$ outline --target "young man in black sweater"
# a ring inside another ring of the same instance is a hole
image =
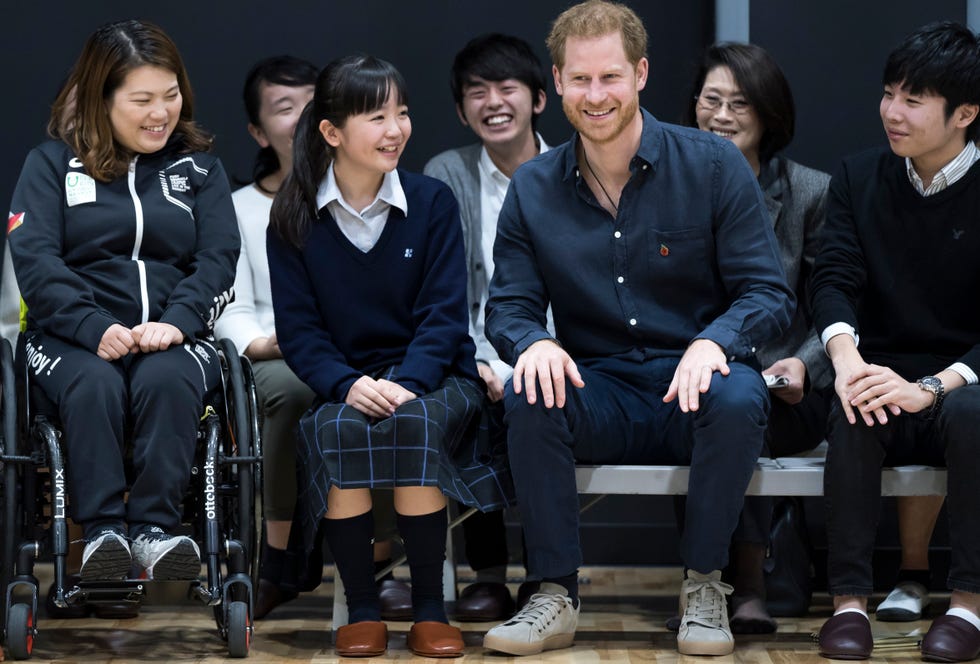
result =
[[[980,286],[980,153],[976,146],[980,100],[980,46],[974,33],[962,26],[949,22],[928,25],[909,36],[887,59],[880,113],[890,148],[868,151],[846,159],[831,182],[824,245],[817,259],[812,286],[815,323],[835,368],[837,400],[830,416],[825,484],[829,546],[828,577],[836,613],[820,629],[819,652],[829,658],[862,659],[871,656],[872,638],[866,602],[873,589],[871,560],[878,514],[881,466],[920,463],[947,466],[952,558],[948,583],[952,591],[948,613],[935,619],[921,646],[925,660],[966,661],[980,656],[980,494],[974,485],[980,478],[976,433],[980,428],[980,311],[973,298]]]

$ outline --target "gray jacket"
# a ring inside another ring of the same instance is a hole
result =
[[[773,224],[787,281],[797,296],[797,308],[786,334],[759,350],[758,357],[763,369],[780,359],[796,356],[806,364],[812,386],[823,387],[833,380],[831,366],[812,324],[808,288],[809,280],[818,248],[819,235],[824,224],[829,175],[777,156],[764,165],[759,180]]]

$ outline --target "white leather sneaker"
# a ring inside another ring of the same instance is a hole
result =
[[[726,598],[733,590],[731,586],[721,582],[721,571],[717,570],[705,575],[690,569],[682,586],[680,600],[682,615],[681,622],[677,637],[678,651],[683,654],[716,656],[731,654],[734,649],[734,639],[730,630],[726,602]]]
[[[549,583],[542,583],[538,593],[533,594],[527,604],[508,621],[494,627],[488,631],[484,639],[485,648],[513,655],[531,655],[540,653],[545,650],[565,648],[572,645],[577,625],[579,608],[574,606],[571,598],[567,596],[565,588],[557,584]]]

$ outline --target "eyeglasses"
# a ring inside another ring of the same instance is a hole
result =
[[[717,111],[726,103],[731,112],[737,115],[741,115],[747,113],[751,107],[750,103],[744,100],[729,100],[713,94],[706,94],[693,97],[701,108],[708,111]]]

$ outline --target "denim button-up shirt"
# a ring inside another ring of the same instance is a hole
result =
[[[500,214],[494,252],[496,270],[491,282],[486,321],[486,334],[504,361],[513,364],[528,345],[551,336],[545,328],[547,305],[552,305],[557,339],[574,359],[642,352],[643,356],[681,355],[693,339],[704,338],[717,342],[731,359],[749,358],[760,345],[777,337],[788,327],[796,302],[785,278],[767,209],[755,177],[741,153],[730,143],[707,132],[660,123],[644,109],[641,143],[630,164],[631,177],[623,190],[615,219],[601,207],[579,171],[576,155],[577,135],[565,144],[524,164],[515,172]]]

